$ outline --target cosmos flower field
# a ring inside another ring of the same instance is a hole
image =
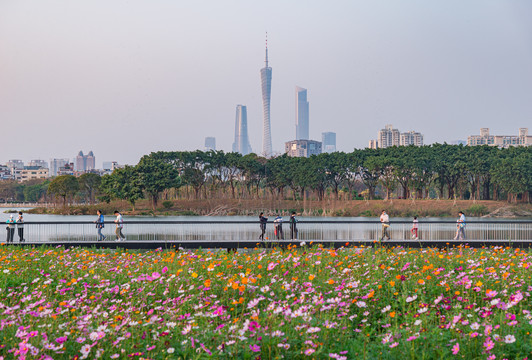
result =
[[[253,359],[528,359],[532,351],[532,255],[531,251],[507,248],[473,249],[460,247],[447,249],[363,248],[327,249],[312,245],[283,250],[248,250],[237,253],[198,251],[157,251],[144,252],[87,249],[0,247],[0,359],[197,359],[220,358]]]

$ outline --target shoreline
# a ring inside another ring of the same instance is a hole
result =
[[[217,199],[214,200],[184,200],[162,201],[161,206],[153,210],[148,201],[139,202],[134,211],[130,204],[124,201],[117,201],[92,205],[79,205],[63,207],[38,207],[25,211],[32,214],[69,215],[92,215],[100,208],[105,215],[113,214],[114,210],[119,210],[125,215],[166,216],[257,216],[261,212],[271,215],[275,214],[288,215],[294,210],[299,216],[346,217],[378,217],[383,209],[392,217],[456,217],[459,211],[464,211],[467,216],[474,216],[514,218],[532,218],[532,204],[510,204],[504,201],[481,200],[483,201],[461,200],[405,200],[401,199],[387,200],[353,200],[349,201],[341,200],[308,201],[288,200],[249,200]]]

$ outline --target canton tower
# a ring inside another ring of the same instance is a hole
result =
[[[269,158],[272,154],[271,125],[270,124],[270,108],[271,88],[272,72],[272,68],[268,66],[268,59],[267,36],[266,38],[265,63],[265,67],[260,70],[261,76],[262,97],[263,107],[263,126],[262,149],[262,155]]]

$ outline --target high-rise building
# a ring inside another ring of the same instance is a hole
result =
[[[418,132],[411,131],[409,132],[401,133],[400,138],[400,146],[410,146],[408,145],[422,146],[423,144],[423,136],[422,134]]]
[[[490,135],[489,128],[480,128],[480,135],[474,135],[468,136],[467,145],[471,146],[480,145],[484,145],[495,146],[503,148],[507,148],[511,146],[532,146],[532,136],[528,136],[528,128],[520,128],[518,134],[519,135]]]
[[[398,129],[393,129],[393,126],[391,124],[387,124],[384,129],[381,129],[378,133],[378,143],[380,148],[385,148],[393,146],[400,146],[400,133]]]
[[[216,141],[215,137],[205,137],[205,143],[204,147],[205,151],[211,151],[211,150],[215,151],[216,149]]]
[[[322,142],[323,152],[328,153],[336,152],[336,133],[332,132],[326,132],[322,133]]]
[[[235,138],[232,149],[234,153],[235,152],[241,153],[242,155],[246,155],[252,152],[251,147],[249,143],[248,131],[247,126],[247,107],[243,105],[237,105],[236,109],[235,128]]]
[[[307,89],[296,86],[296,140],[309,140],[309,103],[307,100]]]
[[[82,151],[80,151],[76,157],[75,160],[75,171],[80,172],[84,172],[92,170],[96,169],[95,168],[95,157],[92,151],[89,152],[88,155],[84,155]]]
[[[265,67],[260,70],[261,76],[262,99],[263,107],[263,124],[262,147],[262,156],[268,157],[272,155],[272,145],[271,132],[270,111],[271,88],[272,74],[272,68],[268,66],[268,54],[267,39],[266,39],[265,62]]]
[[[57,176],[58,174],[59,169],[69,163],[69,159],[50,159],[50,163],[49,174],[51,176]]]
[[[423,145],[423,136],[421,133],[413,131],[402,133],[397,129],[394,129],[392,125],[388,123],[383,130],[382,128],[378,133],[378,138],[374,140],[370,140],[368,147],[374,149],[381,148],[385,148],[395,146],[406,146],[410,145],[421,146]]]
[[[89,151],[88,155],[86,156],[85,167],[85,171],[90,171],[95,169],[95,157],[92,151]]]
[[[318,141],[310,140],[294,140],[285,143],[285,151],[289,156],[294,157],[309,157],[313,155],[318,155],[322,153],[322,143]]]

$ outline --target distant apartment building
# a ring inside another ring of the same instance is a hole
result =
[[[214,137],[205,137],[205,141],[204,146],[205,151],[215,151],[216,149],[216,138]]]
[[[58,175],[58,172],[60,168],[64,166],[70,162],[69,159],[57,159],[53,158],[55,159],[50,159],[49,176],[53,177]]]
[[[421,133],[413,131],[402,133],[397,129],[394,129],[392,124],[387,124],[384,129],[379,130],[377,139],[373,139],[369,141],[368,147],[374,149],[381,148],[385,148],[395,146],[406,146],[410,145],[421,146],[423,145],[423,136]]]
[[[6,165],[10,170],[15,169],[23,169],[24,167],[24,163],[22,160],[14,159],[13,160],[9,160]]]
[[[423,136],[422,134],[418,132],[411,131],[409,132],[401,133],[400,138],[400,146],[410,146],[408,145],[422,146],[423,144]]]
[[[322,147],[323,152],[328,153],[336,152],[336,133],[332,132],[326,132],[322,133]]]
[[[7,180],[11,179],[11,171],[7,165],[0,165],[0,180]]]
[[[49,169],[47,168],[42,167],[38,166],[28,166],[21,170],[20,169],[19,178],[18,180],[23,182],[25,181],[39,179],[45,179],[49,177]]]
[[[46,161],[38,159],[34,160],[31,160],[28,165],[28,166],[35,167],[45,168],[49,168],[48,164]]]
[[[502,148],[507,148],[513,146],[532,146],[532,136],[528,136],[528,128],[520,128],[518,134],[519,135],[490,135],[489,128],[480,128],[480,135],[474,135],[468,136],[467,145],[472,146],[482,145],[495,146]]]
[[[313,155],[318,155],[322,153],[322,143],[318,141],[310,140],[294,140],[285,143],[285,151],[289,156],[294,157],[309,157]]]
[[[74,163],[70,162],[71,163],[67,163],[62,166],[58,168],[56,176],[66,175],[74,175],[75,173],[74,167]]]
[[[75,160],[75,170],[78,172],[84,172],[92,170],[96,169],[95,168],[95,157],[92,151],[91,151],[86,155],[85,156],[81,150],[76,157]]]

